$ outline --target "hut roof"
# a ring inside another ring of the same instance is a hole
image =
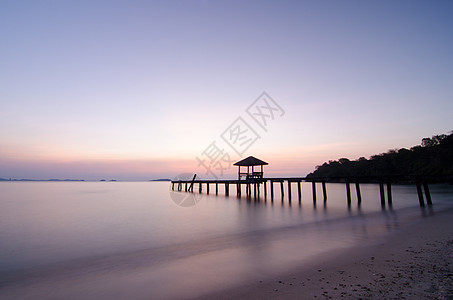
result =
[[[234,164],[234,165],[239,166],[247,166],[264,165],[268,165],[268,163],[261,160],[252,156],[250,156],[242,160],[235,163]]]

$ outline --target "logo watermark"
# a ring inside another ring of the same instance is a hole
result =
[[[245,152],[257,141],[262,138],[260,134],[267,132],[269,127],[278,119],[284,116],[285,112],[279,104],[264,91],[260,96],[247,107],[245,111],[241,114],[219,135],[220,139],[215,139],[196,158],[198,165],[203,167],[206,171],[205,175],[217,179],[223,177],[225,171],[230,169],[235,161],[242,158]]]
[[[189,182],[193,179],[195,174],[191,173],[182,173],[172,179],[173,183],[170,186],[170,191],[169,189],[170,196],[172,200],[177,206],[184,207],[192,207],[196,205],[200,202],[202,198],[202,194],[200,193],[186,192],[186,187],[186,183],[178,183],[181,181]],[[188,182],[187,185],[191,185]]]
[[[214,179],[218,179],[224,176],[224,172],[232,168],[234,162],[242,158],[245,152],[253,146],[276,120],[284,116],[285,112],[279,104],[265,92],[264,92],[246,108],[245,111],[235,118],[233,122],[195,158],[199,166],[203,167],[207,176]],[[194,193],[190,182],[195,178],[194,173],[183,173],[175,177],[170,187],[170,196],[172,200],[177,206],[184,207],[192,207],[198,204],[202,198],[202,193]]]

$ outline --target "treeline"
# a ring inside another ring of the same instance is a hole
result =
[[[371,156],[368,160],[364,156],[352,161],[346,158],[340,158],[339,160],[331,161],[320,166],[317,166],[315,171],[306,176],[309,178],[330,178],[330,179],[350,177],[360,178],[385,177],[429,177],[431,181],[440,182],[453,182],[453,131],[448,135],[444,134],[422,139],[421,145],[413,147],[409,149],[404,148],[391,150],[387,151],[389,152]]]

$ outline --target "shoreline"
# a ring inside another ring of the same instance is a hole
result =
[[[314,263],[284,274],[276,274],[268,279],[252,281],[248,284],[205,295],[194,299],[335,299],[339,298],[348,299],[451,299],[453,295],[453,209],[448,209],[416,220],[374,243],[322,255],[318,260],[322,263]]]

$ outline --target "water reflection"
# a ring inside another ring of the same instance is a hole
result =
[[[178,191],[169,191],[169,194],[172,200],[177,206],[184,207],[192,207],[196,205],[200,202],[203,197],[203,194],[199,193],[188,192]]]
[[[32,281],[40,277],[40,284],[23,284],[25,292],[40,285],[44,294],[51,289],[58,295],[63,295],[66,291],[55,288],[55,279],[61,280],[59,286],[72,286],[74,293],[98,291],[107,286],[111,287],[108,293],[102,289],[100,298],[113,297],[116,291],[154,291],[157,298],[198,296],[190,293],[244,281],[248,278],[283,271],[317,257],[324,252],[372,242],[420,216],[428,217],[434,214],[433,207],[419,208],[416,194],[412,187],[392,186],[393,204],[381,207],[378,188],[374,185],[362,185],[362,202],[353,197],[349,206],[345,196],[344,185],[328,185],[329,199],[321,204],[312,200],[311,185],[304,185],[300,202],[292,203],[275,189],[275,198],[281,197],[281,205],[261,193],[259,197],[228,197],[195,193],[168,191],[168,186],[160,183],[109,183],[108,193],[103,192],[107,187],[101,183],[60,183],[38,184],[2,184],[2,193],[0,217],[2,228],[0,235],[0,259],[3,273],[15,272],[8,284],[20,286],[13,278]],[[451,203],[451,193],[435,193],[435,186],[432,190],[433,201]],[[218,276],[218,270],[222,270],[222,276]],[[182,288],[174,289],[175,283]],[[26,268],[31,273],[23,273]]]
[[[420,208],[420,209],[422,217],[426,217],[433,216],[434,214],[434,207],[430,205],[427,206],[421,207]]]

